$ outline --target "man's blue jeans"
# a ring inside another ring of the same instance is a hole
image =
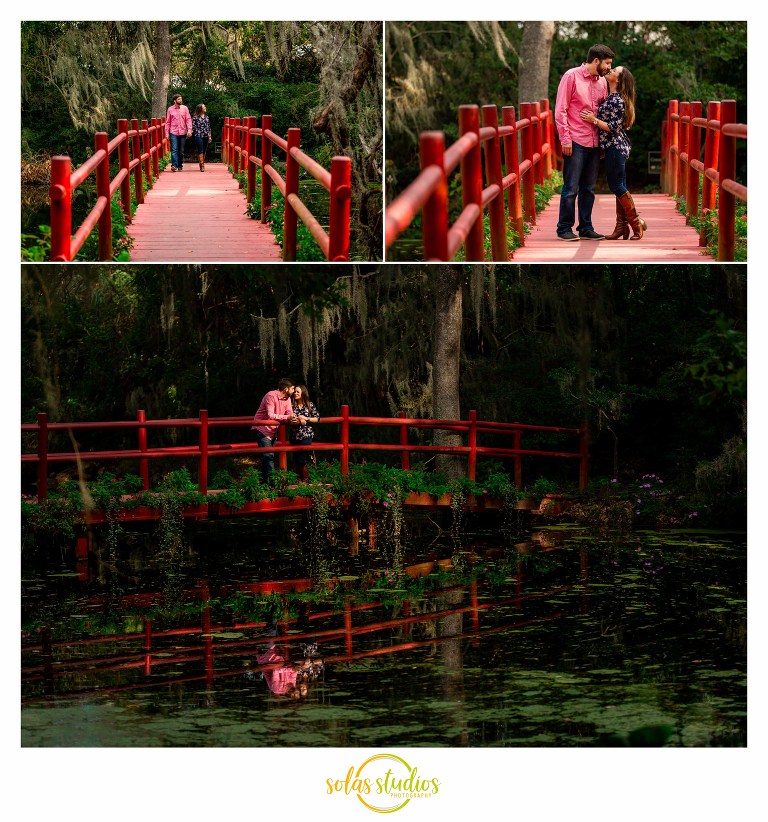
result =
[[[592,211],[595,199],[594,186],[597,180],[599,167],[599,148],[589,148],[572,143],[572,156],[563,156],[563,183],[560,202],[559,218],[556,231],[558,235],[572,230],[575,221],[576,203],[578,197],[578,220],[577,233],[581,234],[593,229],[592,220]]]
[[[186,134],[178,135],[174,134],[170,134],[171,153],[172,165],[178,169],[181,169],[183,165],[185,144],[186,142]]]
[[[261,464],[261,473],[262,481],[266,484],[270,476],[274,469],[274,452],[263,453]],[[270,437],[257,431],[256,438],[260,448],[272,447],[275,443],[277,434],[277,428],[275,435]]]

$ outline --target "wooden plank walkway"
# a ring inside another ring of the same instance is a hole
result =
[[[512,259],[517,263],[540,262],[603,262],[618,263],[691,262],[710,263],[715,261],[699,243],[698,232],[686,224],[684,216],[676,211],[674,199],[664,194],[632,194],[638,212],[648,225],[648,231],[640,241],[589,241],[567,242],[559,240],[556,234],[560,197],[555,195],[539,216],[537,223],[525,240],[525,246],[515,251]],[[597,232],[611,233],[615,224],[615,197],[610,194],[599,194],[593,210],[593,224]]]
[[[132,262],[241,262],[281,261],[281,250],[268,226],[246,216],[246,198],[224,163],[206,163],[205,172],[200,172],[197,162],[185,162],[183,172],[172,172],[169,166],[161,173],[153,188],[145,194],[145,202],[137,208],[127,233],[135,240],[130,253]]]

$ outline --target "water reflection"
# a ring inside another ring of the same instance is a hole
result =
[[[447,556],[413,557],[402,575],[377,564],[369,550],[347,557],[338,547],[333,576],[321,581],[304,576],[266,577],[264,565],[300,572],[307,559],[299,549],[279,558],[270,544],[235,566],[219,566],[199,547],[193,570],[210,572],[164,598],[163,589],[125,591],[117,602],[83,584],[70,577],[69,598],[58,595],[54,607],[38,588],[57,586],[37,579],[25,599],[22,657],[23,740],[25,745],[84,744],[77,729],[86,705],[93,722],[120,713],[118,744],[365,746],[390,745],[743,745],[746,741],[745,549],[742,540],[680,535],[643,535],[628,542],[598,539],[582,531],[550,529],[508,546],[477,538],[465,546],[468,570],[458,573]]]

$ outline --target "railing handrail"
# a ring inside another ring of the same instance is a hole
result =
[[[340,451],[341,474],[345,477],[349,472],[349,455],[351,451],[399,452],[403,469],[410,469],[410,454],[418,453],[467,456],[467,477],[475,481],[477,457],[499,457],[514,460],[515,485],[522,488],[522,456],[536,456],[579,460],[579,487],[583,490],[587,483],[588,460],[588,429],[585,422],[579,428],[487,421],[479,421],[475,411],[470,411],[467,420],[431,420],[405,417],[404,412],[396,418],[350,416],[348,406],[343,405],[339,416],[323,418],[318,425],[341,425],[340,442],[315,442],[310,445],[291,445],[287,440],[285,422],[254,421],[254,417],[226,417],[209,419],[207,410],[201,410],[198,418],[147,421],[145,411],[138,411],[136,421],[49,423],[46,412],[39,412],[37,423],[21,425],[21,432],[36,432],[37,447],[35,452],[21,454],[22,463],[37,463],[37,500],[42,501],[48,497],[48,466],[53,463],[119,460],[138,460],[144,490],[149,490],[149,460],[171,458],[177,459],[192,458],[198,460],[198,490],[205,495],[208,490],[208,462],[211,457],[267,452],[277,453],[281,470],[287,468],[287,452],[313,451]],[[94,451],[50,452],[48,443],[49,431],[76,430],[135,429],[138,433],[138,448]],[[255,425],[274,424],[278,431],[276,445],[263,449],[256,442],[209,443],[209,430],[214,427],[251,427]],[[535,431],[579,437],[578,451],[524,449],[521,442],[522,433]],[[412,427],[461,432],[468,436],[468,445],[441,446],[411,444],[408,439],[408,429]],[[147,430],[151,428],[183,428],[197,428],[199,441],[196,445],[148,447]],[[350,425],[371,425],[400,428],[400,443],[355,443],[350,440]],[[478,433],[505,434],[513,437],[513,447],[479,446],[477,440]]]
[[[412,222],[420,210],[423,215],[424,259],[428,261],[449,261],[463,244],[467,261],[484,261],[482,215],[485,208],[489,209],[493,261],[509,260],[506,238],[506,221],[510,222],[524,245],[524,220],[535,225],[535,184],[551,178],[556,152],[556,132],[548,99],[534,103],[522,103],[520,120],[516,119],[514,106],[502,106],[502,126],[498,121],[498,111],[495,105],[483,105],[481,127],[478,105],[459,106],[459,138],[446,149],[444,131],[425,131],[419,135],[421,172],[386,208],[385,246],[388,250]],[[463,211],[451,227],[448,222],[448,176],[461,164]],[[485,157],[485,186],[480,159],[481,146]],[[506,190],[508,196],[507,217],[503,195]],[[506,174],[502,173],[502,144]]]
[[[736,181],[736,139],[747,139],[747,124],[736,123],[736,100],[708,101],[706,117],[702,117],[702,102],[670,100],[668,105],[666,118],[662,125],[662,188],[668,195],[684,197],[686,204],[686,220],[689,224],[693,218],[701,216],[716,208],[718,212],[718,261],[733,261],[735,257],[735,200],[747,201],[747,187]],[[699,246],[707,246],[707,226],[703,223],[700,231]],[[699,199],[699,182],[703,174],[702,195]],[[702,130],[704,134],[703,161],[702,156]]]
[[[247,197],[249,204],[256,193],[256,167],[263,169],[261,219],[265,223],[271,206],[271,182],[275,183],[284,198],[284,217],[283,258],[287,263],[296,261],[297,237],[297,220],[300,218],[322,251],[326,259],[333,262],[349,261],[351,189],[351,158],[344,156],[332,157],[330,172],[300,149],[301,128],[288,128],[287,140],[272,131],[272,116],[264,114],[259,127],[255,115],[242,118],[225,117],[222,132],[222,152],[224,160],[232,166],[235,176],[243,170],[247,171]],[[326,231],[299,195],[299,167],[303,168],[324,187],[330,198],[329,227]],[[286,177],[282,177],[272,164],[272,149],[273,144],[286,154]],[[257,138],[262,149],[257,153]]]
[[[49,190],[51,225],[51,246],[50,259],[54,262],[71,262],[94,229],[98,225],[98,261],[112,261],[112,234],[111,199],[119,188],[121,206],[127,222],[131,221],[130,175],[133,171],[136,203],[144,203],[144,180],[149,190],[153,184],[153,176],[159,175],[159,159],[168,155],[168,142],[164,135],[164,122],[162,118],[153,118],[149,121],[132,118],[128,127],[129,119],[118,119],[117,124],[118,134],[110,141],[106,132],[97,132],[94,137],[95,153],[73,172],[71,158],[67,155],[58,155],[51,158],[51,181]],[[96,176],[97,201],[73,236],[72,231],[72,194],[93,172]],[[110,175],[110,157],[115,151],[118,155],[119,169],[113,179]]]

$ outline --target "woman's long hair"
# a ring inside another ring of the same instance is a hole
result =
[[[617,90],[623,99],[625,110],[623,126],[628,131],[635,122],[635,95],[634,78],[630,71],[624,66],[623,71],[618,76],[618,81]]]
[[[204,115],[205,113],[205,107],[203,103],[197,105],[195,109],[194,116],[199,117]]]
[[[301,391],[301,400],[305,407],[309,410],[310,404],[310,396],[306,386],[302,385],[295,385],[295,388],[299,388]],[[292,406],[297,407],[301,407],[297,405],[296,400],[292,398]]]

